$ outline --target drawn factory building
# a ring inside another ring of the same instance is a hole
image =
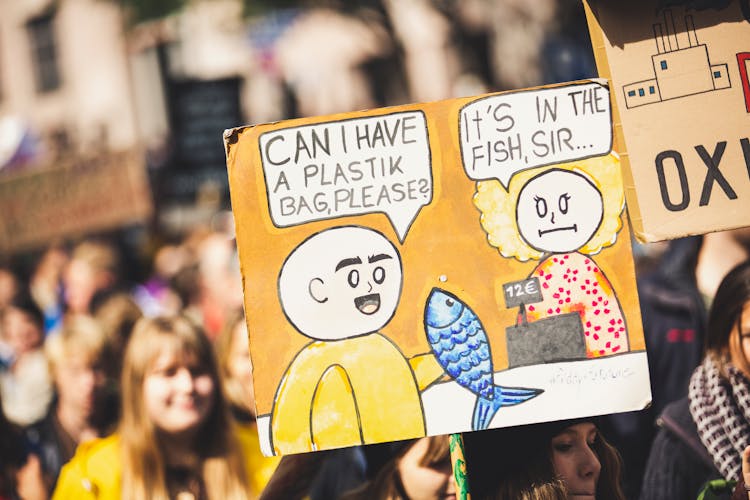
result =
[[[627,84],[623,87],[627,109],[653,103],[731,87],[727,64],[711,64],[709,57],[707,45],[699,43],[692,16],[685,16],[686,34],[688,47],[680,46],[671,10],[665,10],[664,15],[664,23],[653,24],[657,53],[651,56],[655,78]]]

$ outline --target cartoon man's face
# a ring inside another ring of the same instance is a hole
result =
[[[379,232],[362,227],[346,226],[325,230],[310,237],[301,244],[287,257],[279,276],[279,295],[283,310],[289,320],[300,332],[309,337],[322,340],[336,340],[375,332],[389,322],[395,312],[400,296],[402,284],[402,268],[399,254],[394,245]]]
[[[540,251],[559,253],[575,251],[585,245],[594,234],[601,224],[603,215],[603,205],[601,193],[588,178],[576,172],[551,168],[528,181],[520,191],[516,209],[516,216],[520,235],[530,246]]]

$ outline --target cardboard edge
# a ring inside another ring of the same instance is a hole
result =
[[[222,135],[224,144],[225,154],[228,158],[232,147],[239,142],[239,137],[244,130],[251,127],[247,126],[240,126],[224,130]]]
[[[657,237],[646,232],[637,198],[634,179],[621,122],[619,110],[614,94],[610,92],[613,134],[615,142],[614,146],[620,157],[627,212],[632,230],[638,242],[643,243],[659,241]],[[598,75],[610,82],[610,91],[612,84],[611,74],[604,39],[604,34],[596,14],[595,0],[582,0],[589,30]]]

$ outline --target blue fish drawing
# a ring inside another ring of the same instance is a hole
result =
[[[477,315],[463,302],[457,297],[449,292],[438,288],[433,288],[427,300],[424,313],[424,322],[429,343],[439,363],[458,384],[477,395],[472,422],[472,430],[485,430],[500,407],[519,404],[541,394],[543,389],[514,388],[495,385],[493,380],[494,374],[490,347],[486,333]]]

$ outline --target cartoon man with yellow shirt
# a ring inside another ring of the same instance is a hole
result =
[[[312,339],[293,359],[278,387],[271,416],[272,444],[276,454],[292,453],[419,437],[426,434],[420,391],[442,375],[443,371],[431,354],[407,359],[396,345],[378,331],[392,319],[400,298],[403,280],[401,259],[398,250],[384,235],[372,229],[356,226],[342,226],[324,230],[311,236],[294,249],[283,264],[278,281],[279,296],[285,316],[299,332]]]

